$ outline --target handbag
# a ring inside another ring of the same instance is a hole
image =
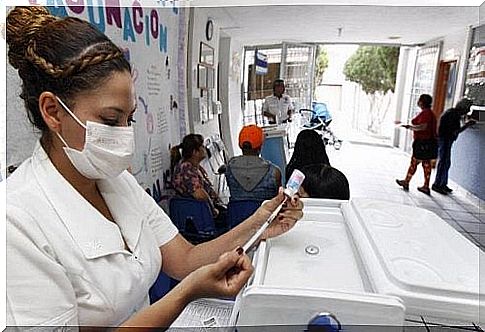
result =
[[[413,143],[413,155],[416,159],[421,160],[429,160],[436,159],[438,154],[438,142],[436,138],[430,139],[416,139]]]

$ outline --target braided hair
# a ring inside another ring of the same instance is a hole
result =
[[[71,17],[62,18],[51,15],[45,7],[33,6],[29,7],[15,7],[7,15],[7,38],[9,63],[17,70],[22,82],[20,97],[24,100],[30,122],[45,135],[49,132],[39,110],[39,97],[43,91],[52,92],[67,102],[69,107],[75,106],[72,102],[76,95],[97,89],[116,72],[131,72],[131,67],[129,63],[123,56],[121,49],[114,44],[109,38],[87,22],[77,18]]]

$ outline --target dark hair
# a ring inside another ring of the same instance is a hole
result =
[[[306,193],[312,198],[320,198],[335,199],[348,200],[350,197],[349,183],[345,175],[337,169],[325,164],[314,164],[303,167],[301,170],[305,176],[302,186]]]
[[[285,83],[283,79],[277,79],[273,81],[273,89],[276,85],[280,85]]]
[[[185,136],[180,144],[171,148],[170,152],[171,164],[171,168],[172,172],[175,167],[179,161],[183,158],[184,159],[188,159],[192,156],[193,152],[199,149],[204,143],[204,139],[202,135],[198,134],[189,134]],[[179,153],[181,149],[182,153]]]
[[[463,98],[456,104],[455,109],[459,110],[462,114],[465,114],[469,112],[470,110],[470,108],[473,104],[473,100],[467,98]]]
[[[315,164],[323,164],[330,165],[329,161],[322,138],[316,131],[309,129],[305,129],[298,134],[292,156],[286,168],[286,181],[289,179],[294,169],[300,169],[306,165]]]
[[[422,102],[423,106],[427,108],[430,108],[432,104],[432,97],[428,94],[421,94],[418,100],[418,101]]]
[[[75,105],[71,102],[78,93],[95,89],[108,79],[115,72],[131,72],[131,67],[128,61],[124,58],[121,50],[109,38],[87,22],[77,18],[69,17],[61,18],[51,15],[45,7],[34,6],[30,7],[16,7],[10,11],[7,17],[7,41],[9,48],[8,53],[9,63],[17,70],[22,81],[22,88],[20,96],[24,101],[30,122],[46,136],[48,128],[43,119],[38,106],[40,94],[45,91],[50,91],[58,96],[67,103],[70,108]]]
[[[243,153],[243,155],[251,155],[258,154],[261,152],[262,146],[258,148],[255,149],[253,148],[251,143],[247,141],[245,141],[242,145],[241,149]]]

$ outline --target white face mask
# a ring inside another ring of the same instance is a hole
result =
[[[91,121],[87,121],[85,126],[58,97],[56,97],[59,102],[78,124],[86,130],[84,147],[82,151],[77,150],[69,147],[67,143],[58,132],[56,134],[65,146],[64,150],[67,156],[76,169],[85,177],[91,179],[103,179],[116,177],[129,167],[134,153],[134,132],[132,127],[118,127],[110,126]]]

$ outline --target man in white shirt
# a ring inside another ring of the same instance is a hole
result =
[[[273,95],[266,97],[263,106],[263,115],[269,118],[270,123],[280,124],[286,121],[291,120],[291,116],[294,109],[293,103],[288,95],[284,94],[285,90],[285,84],[282,79],[278,79],[273,82]]]

